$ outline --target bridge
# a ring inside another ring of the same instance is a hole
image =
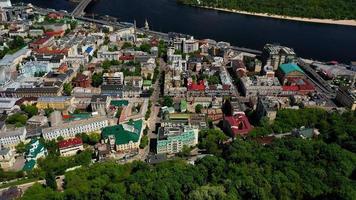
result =
[[[74,10],[72,11],[71,16],[74,17],[78,17],[83,15],[84,13],[85,8],[94,0],[81,0],[80,2]]]

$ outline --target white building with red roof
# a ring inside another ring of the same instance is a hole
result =
[[[76,138],[73,138],[65,140],[58,142],[58,145],[61,157],[62,156],[71,156],[75,155],[78,151],[82,151],[84,150],[83,145],[82,139],[80,138],[74,137]]]

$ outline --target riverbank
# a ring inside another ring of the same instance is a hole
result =
[[[337,25],[352,26],[356,27],[356,20],[340,20],[326,19],[310,18],[294,17],[278,15],[265,13],[256,13],[238,10],[232,9],[218,8],[214,7],[202,6],[195,6],[195,7],[207,9],[220,11],[245,15],[246,15],[271,18],[278,19],[294,21],[306,22],[311,23],[328,24]]]

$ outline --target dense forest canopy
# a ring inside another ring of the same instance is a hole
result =
[[[209,155],[199,160],[193,165],[179,158],[154,165],[138,162],[121,165],[113,161],[91,164],[91,151],[85,151],[71,158],[62,158],[58,156],[56,143],[52,141],[45,144],[51,154],[47,158],[39,160],[39,168],[31,172],[32,176],[45,178],[47,186],[36,184],[25,192],[23,199],[49,200],[104,199],[189,199],[193,200],[256,199],[329,199],[352,200],[356,195],[356,146],[355,142],[356,126],[356,112],[347,111],[343,113],[325,111],[321,109],[307,109],[296,110],[286,109],[280,110],[274,123],[268,123],[263,120],[258,124],[250,137],[245,139],[239,138],[230,143],[226,143],[227,136],[220,129],[208,129],[200,131],[198,148],[206,150]],[[255,142],[254,138],[274,133],[281,133],[289,131],[300,126],[313,127],[320,129],[320,137],[313,139],[304,139],[293,137],[287,137],[280,139],[275,139],[271,144],[263,145]],[[75,171],[65,172],[64,192],[56,191],[55,176],[63,174],[66,168],[80,165],[83,166]],[[22,174],[9,174],[14,178]],[[253,118],[253,113],[248,114]]]
[[[328,112],[322,109],[310,108],[306,108],[304,109],[295,110],[291,109],[282,109],[277,112],[277,116],[274,123],[270,123],[266,120],[262,120],[251,133],[252,137],[264,136],[273,133],[277,134],[282,133],[288,132],[295,128],[299,128],[303,126],[309,128],[317,128],[320,132],[319,140],[320,139],[327,143],[334,143],[338,144],[342,147],[356,154],[356,112],[347,111],[343,113],[333,112]],[[253,114],[251,114],[251,118],[253,118]]]
[[[312,18],[333,19],[356,19],[356,0],[176,0],[180,3],[197,6],[205,6],[223,8],[233,9],[250,12],[261,13],[265,13],[289,16],[300,17]]]
[[[237,140],[225,147],[223,153],[219,156],[208,156],[191,165],[181,160],[171,161],[152,166],[141,162],[135,162],[130,164],[120,165],[113,162],[99,163],[66,173],[65,186],[64,192],[58,192],[38,184],[26,191],[23,199],[34,199],[38,200],[45,199],[66,199],[70,200],[83,199],[188,199],[196,200],[211,199],[325,199],[352,199],[356,196],[355,177],[356,158],[354,154],[341,148],[335,144],[327,144],[322,141],[311,141],[292,138],[274,141],[271,145],[265,146],[249,141]]]

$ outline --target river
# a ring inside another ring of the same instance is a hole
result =
[[[149,23],[150,28],[154,30],[166,32],[178,32],[193,35],[198,38],[210,38],[219,41],[225,41],[237,46],[261,50],[266,43],[277,43],[294,48],[297,54],[302,57],[315,59],[323,61],[335,60],[341,62],[348,63],[351,61],[356,61],[356,27],[290,21],[237,14],[178,5],[175,0],[97,0],[85,10],[89,14],[93,13],[101,15],[110,15],[116,17],[121,21],[133,22],[135,19],[139,27],[143,25],[146,18]],[[29,2],[38,6],[71,11],[76,5],[66,0],[20,0],[23,2]],[[20,2],[18,0],[12,2]]]

